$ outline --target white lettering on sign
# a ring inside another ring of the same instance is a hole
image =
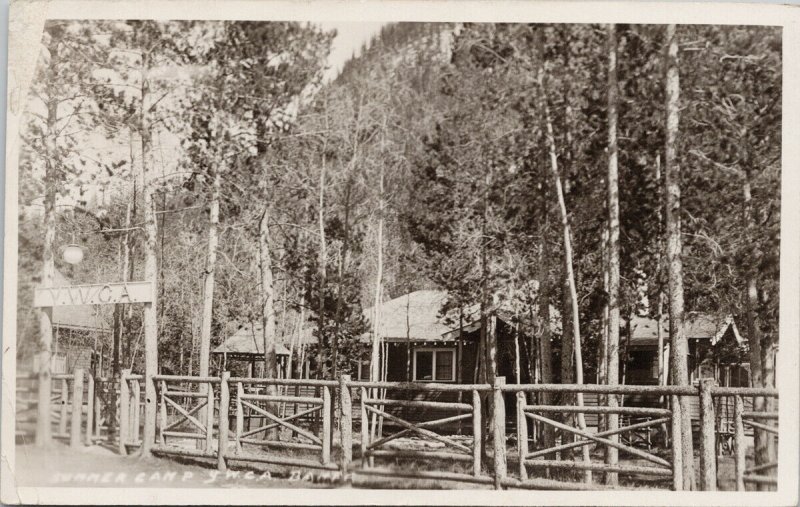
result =
[[[125,282],[85,285],[36,288],[34,296],[34,307],[42,307],[80,305],[144,303],[151,302],[153,286],[151,282],[140,281],[136,282]]]

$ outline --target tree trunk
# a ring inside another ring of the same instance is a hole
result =
[[[350,232],[350,222],[352,185],[352,181],[348,180],[346,185],[345,198],[344,234],[341,253],[339,257],[337,280],[337,299],[335,313],[334,325],[335,329],[333,337],[332,350],[332,377],[336,378],[338,374],[338,359],[339,339],[341,331],[342,311],[344,303],[343,289],[345,273],[347,268],[349,250]]]
[[[668,268],[670,335],[673,385],[689,386],[689,381],[687,360],[688,354],[688,345],[684,330],[684,295],[682,271],[682,252],[680,210],[680,170],[677,160],[677,141],[679,122],[679,85],[678,50],[675,25],[667,25],[666,121],[665,166],[666,194],[666,228],[667,240],[666,244]],[[689,398],[680,397],[681,409],[682,451],[684,490],[694,490],[693,455]]]
[[[264,359],[264,378],[274,379],[278,377],[278,368],[276,350],[276,318],[274,304],[274,285],[271,258],[269,227],[269,209],[266,204],[259,222],[258,233],[258,248],[261,289],[261,317],[263,337]],[[269,384],[265,387],[267,395],[278,395],[277,386]],[[267,411],[278,415],[277,404],[267,402]],[[277,438],[279,428],[268,431],[268,438]]]
[[[541,327],[539,338],[539,359],[541,383],[546,384],[553,383],[552,367],[553,359],[551,344],[551,319],[549,286],[547,274],[546,259],[549,254],[546,247],[546,241],[544,241],[540,260],[539,275],[539,297],[538,310]],[[549,425],[544,425],[542,433],[545,447],[551,447],[555,445],[555,435],[554,428]],[[552,404],[552,394],[548,392],[543,392],[539,394],[541,404],[548,405]]]
[[[540,109],[544,114],[547,142],[551,169],[561,214],[564,248],[564,260],[572,310],[572,328],[575,368],[575,380],[577,384],[583,384],[583,371],[579,317],[579,311],[575,278],[573,267],[573,257],[569,221],[564,198],[558,166],[552,122],[546,93],[544,61],[540,58],[538,74]],[[577,417],[579,428],[586,431],[586,424],[584,414],[579,413]],[[589,446],[582,446],[583,462],[590,462]],[[583,393],[578,392],[576,396],[576,406],[583,406]],[[586,471],[584,475],[586,481],[591,483],[592,471]],[[539,39],[540,49],[540,56],[544,55],[542,35]]]
[[[319,292],[317,362],[317,377],[321,379],[325,378],[326,373],[325,368],[325,336],[324,331],[325,327],[325,290],[327,282],[327,271],[326,267],[327,259],[327,248],[325,234],[324,211],[325,178],[326,174],[326,156],[325,151],[328,147],[323,143],[322,165],[320,173],[319,190],[319,198],[318,221],[320,242],[319,253],[319,275],[320,279]]]
[[[774,363],[772,346],[767,346],[757,318],[756,311],[758,304],[758,294],[757,275],[755,259],[751,259],[745,273],[746,287],[745,303],[746,325],[748,329],[751,378],[752,387],[774,387]],[[754,432],[754,444],[755,466],[764,465],[774,460],[773,451],[773,438],[771,434],[756,428]],[[754,229],[756,226],[752,214],[751,176],[748,163],[748,167],[745,171],[743,187],[744,206],[743,215],[748,237],[753,237],[755,233]],[[754,400],[754,411],[761,411],[768,410],[768,405],[772,405],[772,399],[757,397]],[[758,485],[756,489],[764,491],[770,488],[766,485]]]
[[[142,150],[142,167],[144,184],[143,193],[145,236],[144,246],[145,254],[145,280],[152,282],[152,302],[144,304],[145,380],[145,421],[143,435],[142,456],[149,456],[151,446],[155,440],[156,400],[155,382],[153,378],[158,372],[157,308],[158,304],[157,253],[157,225],[154,207],[152,179],[151,174],[153,170],[152,137],[150,116],[151,100],[149,89],[149,79],[150,55],[148,51],[142,51],[142,70],[141,89],[142,105],[140,127]]]
[[[607,382],[610,386],[619,384],[619,333],[620,319],[619,296],[620,287],[619,218],[619,190],[617,128],[618,85],[617,80],[617,45],[614,24],[607,25],[608,43],[608,171],[607,179],[608,187],[608,267],[608,370]],[[618,449],[606,445],[606,464],[613,465],[618,464]],[[619,414],[607,414],[608,430],[616,430],[619,426]],[[606,473],[606,484],[616,485],[618,477],[616,473]],[[617,396],[612,395],[608,397],[608,407],[618,406],[619,402]],[[617,443],[620,436],[614,435],[609,439]]]
[[[209,363],[211,340],[211,332],[213,315],[215,274],[218,240],[219,206],[221,179],[221,172],[218,164],[221,157],[218,156],[217,164],[211,164],[211,197],[209,205],[209,221],[206,258],[206,267],[204,272],[202,317],[200,335],[199,368],[199,376],[209,376]],[[206,384],[201,384],[201,392],[205,392]],[[217,146],[218,154],[221,148]]]
[[[380,377],[380,346],[381,342],[380,329],[380,307],[382,303],[383,252],[383,221],[384,223],[383,210],[384,174],[382,164],[380,170],[379,193],[378,226],[376,243],[377,253],[377,267],[374,305],[372,345],[370,367],[370,381],[378,381]]]
[[[265,205],[259,224],[258,250],[259,254],[259,265],[262,297],[261,304],[261,315],[263,335],[265,368],[264,373],[265,378],[277,378],[278,372],[276,349],[277,330],[274,303],[274,283],[272,270],[269,225],[269,209]]]
[[[58,44],[60,40],[51,32],[48,47],[50,55],[48,83],[47,122],[47,132],[45,138],[45,168],[44,227],[43,260],[40,287],[53,287],[55,271],[54,248],[56,229],[56,202],[58,187],[60,158],[57,147],[57,128],[58,100],[55,93],[57,78],[56,68],[59,62]],[[52,316],[52,307],[43,307],[38,310],[40,341],[38,383],[38,407],[36,435],[36,446],[47,447],[52,444],[51,411],[51,399],[52,379],[51,375],[53,335]]]

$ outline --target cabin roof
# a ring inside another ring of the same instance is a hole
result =
[[[103,332],[110,333],[111,327],[104,317],[98,305],[72,305],[70,306],[55,306],[52,310],[52,322],[54,327],[65,329],[71,329]],[[53,286],[70,286],[74,284],[63,273],[56,269],[54,275]]]
[[[739,345],[743,345],[745,341],[740,334],[732,316],[720,317],[705,313],[697,312],[687,312],[684,322],[684,332],[687,339],[710,340],[713,346],[723,338],[732,337]],[[657,346],[658,340],[658,333],[657,320],[645,317],[635,316],[631,321],[631,346]],[[661,323],[662,336],[666,343],[669,339],[669,322],[666,316]],[[625,320],[621,319],[623,329],[626,324]]]
[[[263,356],[263,341],[262,326],[260,323],[244,324],[211,352],[215,354],[248,354],[256,356]],[[289,350],[287,346],[293,337],[289,336],[277,338],[276,349],[276,355],[289,355]],[[316,337],[313,335],[312,328],[306,328],[300,338],[300,342],[304,344],[316,343]]]
[[[460,333],[461,317],[463,317],[463,331],[468,334],[480,328],[479,316],[480,312],[480,305],[472,305],[464,308],[463,315],[459,315],[458,310],[452,310],[445,316],[441,315],[440,311],[447,300],[448,292],[440,290],[418,290],[387,301],[380,305],[380,325],[379,334],[385,341],[404,341],[408,339],[413,341],[448,342],[458,339]],[[498,309],[499,320],[509,321],[516,310],[507,304]],[[560,319],[557,310],[551,306],[551,327],[555,330],[560,329]],[[374,306],[363,311],[368,321],[372,322],[375,316]],[[362,336],[362,341],[370,341],[372,336],[372,329]]]
[[[416,341],[420,340],[429,341],[445,341],[444,335],[452,330],[453,326],[445,323],[445,319],[439,313],[447,298],[447,292],[436,290],[418,290],[387,301],[380,305],[380,325],[379,332],[380,336],[387,340],[410,339]],[[375,312],[374,306],[364,310],[364,315],[371,323],[374,318]],[[369,341],[371,331],[361,338]]]

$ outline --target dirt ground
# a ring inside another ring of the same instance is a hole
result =
[[[228,472],[217,472],[215,461],[161,457],[142,458],[135,456],[120,456],[114,450],[100,446],[72,449],[63,443],[56,443],[46,451],[31,445],[17,445],[16,450],[16,481],[18,486],[59,487],[152,487],[189,488],[339,488],[343,487],[385,489],[483,489],[489,486],[439,481],[352,476],[345,481],[338,472],[313,471],[260,464],[230,463]],[[733,490],[733,460],[726,457],[718,461],[718,485],[721,490]],[[668,482],[629,478],[622,481],[621,486],[643,488],[669,488]]]
[[[16,481],[18,486],[89,487],[149,487],[228,488],[317,488],[332,487],[336,478],[329,474],[300,470],[278,473],[269,471],[234,467],[227,472],[219,472],[209,464],[156,457],[144,458],[133,456],[121,456],[107,448],[96,446],[74,450],[61,443],[54,443],[53,448],[46,451],[30,445],[17,445],[16,450]]]

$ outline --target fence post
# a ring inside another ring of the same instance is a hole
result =
[[[367,455],[369,440],[369,421],[368,423],[367,404],[368,394],[366,388],[362,387],[360,390],[361,401],[360,399],[361,431],[361,441],[360,445],[361,455],[361,468],[366,468],[368,459]]]
[[[715,439],[715,413],[712,394],[711,390],[714,385],[714,379],[701,379],[699,387],[700,394],[701,438],[700,446],[701,487],[703,491],[716,491],[716,450]]]
[[[229,398],[229,387],[228,380],[230,377],[230,372],[222,372],[221,378],[220,389],[219,418],[218,427],[218,460],[217,467],[219,471],[226,471],[226,460],[225,456],[227,452],[228,444],[228,434]]]
[[[500,388],[505,385],[505,377],[496,377],[493,389],[493,433],[494,455],[494,469],[495,489],[501,489],[502,485],[502,481],[506,478],[507,472],[506,460],[505,407],[503,393]]]
[[[214,392],[213,385],[210,381],[207,385],[206,394],[207,398],[206,415],[206,429],[205,450],[207,453],[212,451],[213,432],[214,418]]]
[[[141,391],[140,382],[138,379],[133,381],[133,388],[130,394],[131,400],[130,404],[132,415],[129,419],[130,419],[132,439],[135,443],[139,441],[140,433],[140,403]]]
[[[341,375],[339,379],[340,397],[340,430],[342,451],[341,472],[344,478],[347,474],[348,469],[352,460],[352,400],[350,391],[347,384],[351,379],[351,375]]]
[[[482,448],[482,427],[481,404],[481,400],[479,391],[473,389],[472,394],[473,416],[472,420],[473,432],[473,475],[476,477],[480,476],[482,471]]]
[[[236,416],[236,431],[235,435],[236,445],[236,453],[242,453],[241,436],[243,432],[244,424],[242,397],[244,393],[242,382],[237,382]]]
[[[70,447],[78,449],[81,445],[82,407],[83,397],[83,369],[74,369],[72,406],[71,413],[70,438]]]
[[[129,429],[129,410],[128,403],[129,399],[127,377],[131,374],[131,369],[124,369],[120,375],[119,418],[120,418],[118,428],[118,449],[120,454],[127,455],[126,441],[128,436],[127,433]]]
[[[519,460],[519,472],[520,480],[523,481],[527,479],[527,473],[525,461],[528,451],[528,438],[527,423],[524,409],[526,405],[526,397],[524,392],[518,391],[516,397],[517,397],[516,410],[517,436],[517,440]]]
[[[161,381],[159,384],[160,388],[157,392],[159,397],[159,427],[158,432],[160,445],[166,445],[166,436],[164,432],[167,426],[168,417],[167,416],[166,400],[167,386],[165,381]]]
[[[326,385],[322,387],[323,408],[322,406],[323,414],[322,445],[322,464],[326,464],[330,463],[331,443],[333,422],[332,420],[333,416],[331,395],[330,391],[330,387]]]
[[[85,444],[89,446],[93,445],[93,427],[95,396],[95,382],[93,372],[89,370],[87,378],[87,421],[85,437]]]
[[[144,413],[145,419],[141,445],[142,455],[149,456],[150,452],[155,440],[156,409],[157,397],[156,381],[153,375],[149,375],[146,371],[144,376],[145,384],[145,406]],[[147,407],[152,405],[152,421],[148,419],[149,412]],[[150,392],[152,393],[153,399],[148,398]]]
[[[746,465],[746,445],[743,420],[742,419],[744,410],[742,396],[736,395],[734,399],[734,417],[735,431],[734,436],[735,458],[736,491],[745,491],[744,478],[744,473]]]
[[[66,435],[67,429],[67,421],[69,398],[69,387],[67,378],[62,378],[61,383],[61,412],[59,423],[59,432],[61,436]]]
[[[681,416],[681,409],[679,395],[670,395],[671,412],[672,451],[673,465],[673,489],[676,491],[683,491],[683,486],[682,443]]]

